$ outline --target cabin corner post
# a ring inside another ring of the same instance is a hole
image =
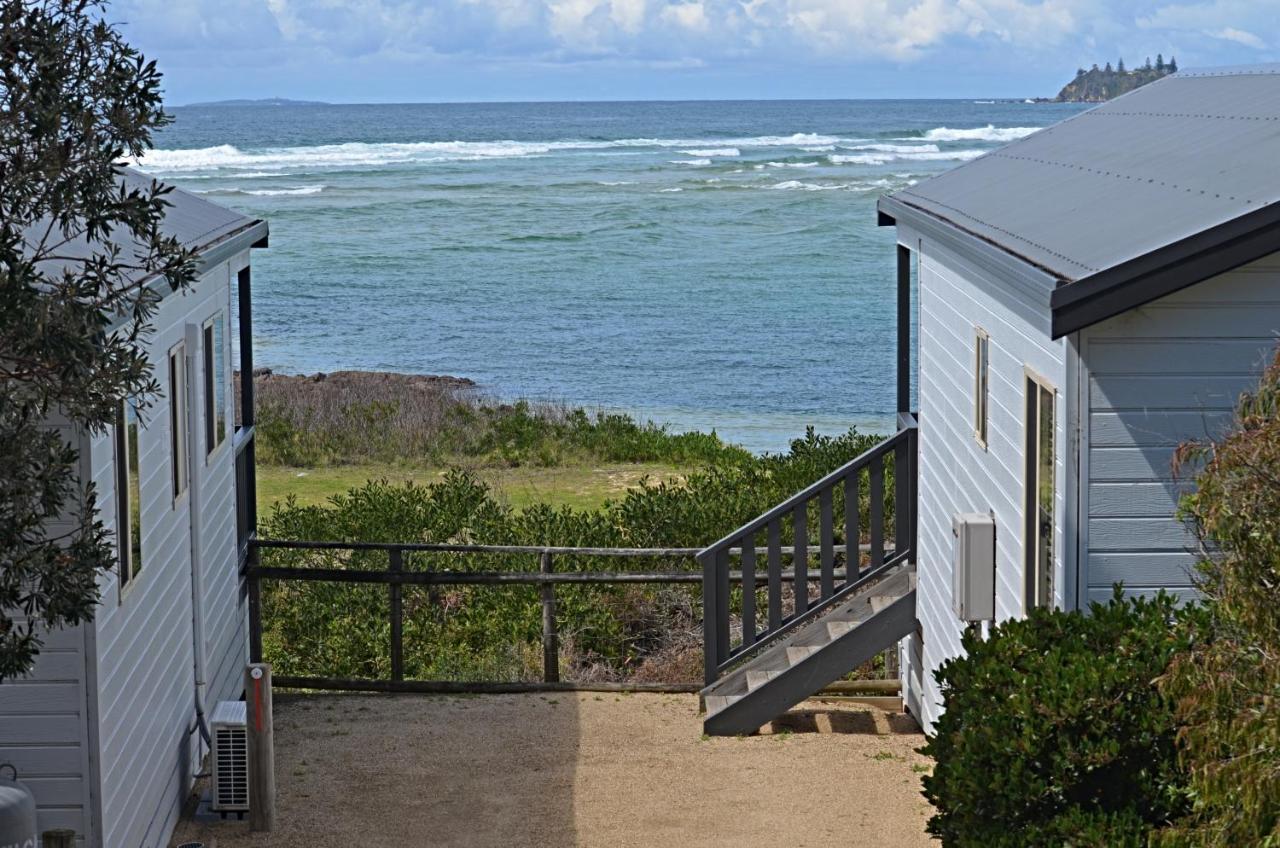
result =
[[[251,270],[247,265],[238,272],[237,281],[238,300],[241,407],[241,423],[249,442],[243,447],[247,454],[247,477],[244,495],[246,499],[248,524],[248,531],[251,537],[256,537],[256,458],[254,448],[254,429],[256,422],[252,327]]]
[[[898,244],[896,254],[897,309],[897,413],[902,414],[909,413],[911,408],[910,392],[911,380],[911,252],[908,247]]]

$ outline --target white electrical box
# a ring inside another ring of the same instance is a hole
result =
[[[991,515],[979,513],[963,513],[953,516],[953,610],[962,621],[971,622],[995,620],[995,524]]]

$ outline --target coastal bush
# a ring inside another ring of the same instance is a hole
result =
[[[876,444],[881,439],[852,431],[836,438],[808,432],[785,453],[716,464],[691,471],[682,482],[647,483],[594,511],[540,504],[518,511],[497,500],[486,485],[466,471],[450,471],[439,483],[395,485],[375,480],[318,506],[302,507],[291,501],[276,505],[260,522],[261,537],[310,540],[436,542],[597,547],[701,547]],[[556,595],[566,678],[602,680],[632,679],[698,681],[701,671],[698,587],[559,586]],[[405,591],[406,675],[424,679],[530,679],[539,675],[541,612],[536,593],[529,587],[454,586]],[[386,587],[266,581],[263,591],[264,648],[280,674],[385,677],[389,669]],[[526,555],[477,555],[412,553],[404,564],[409,569],[527,571],[537,569],[536,557]],[[385,553],[263,550],[263,564],[383,570],[388,566]],[[690,558],[619,559],[557,556],[556,571],[687,570],[696,568]],[[891,467],[886,479],[885,515],[894,520]],[[865,527],[870,505],[864,490],[860,506]],[[837,493],[836,514],[844,509]]]
[[[1280,648],[1280,359],[1277,355],[1257,390],[1240,399],[1233,429],[1219,440],[1183,446],[1178,455],[1183,470],[1198,468],[1196,492],[1183,500],[1182,510],[1201,540],[1198,588],[1206,600],[1207,620],[1203,638],[1177,657],[1161,686],[1167,695],[1177,699],[1182,761],[1187,770],[1194,804],[1189,815],[1158,835],[1159,846],[1280,846]]]
[[[611,462],[660,462],[681,466],[745,460],[750,454],[719,439],[714,433],[675,433],[651,422],[639,422],[624,413],[590,412],[547,403],[493,403],[479,396],[470,380],[367,372],[339,372],[308,377],[266,374],[255,377],[257,461],[270,465],[311,466],[377,461],[418,464],[444,464],[464,458],[481,464],[555,466],[576,459]]]
[[[1144,846],[1151,831],[1185,813],[1187,802],[1177,761],[1174,701],[1155,684],[1177,652],[1188,645],[1198,611],[1178,608],[1173,597],[1161,593],[1153,599],[1124,600],[1119,588],[1109,604],[1093,603],[1088,612],[1035,609],[1024,619],[1011,619],[995,626],[986,640],[973,628],[961,639],[965,655],[945,662],[936,673],[947,707],[922,752],[936,759],[933,773],[923,779],[924,793],[937,809],[927,828],[946,845],[979,848],[1054,845],[1091,846]]]

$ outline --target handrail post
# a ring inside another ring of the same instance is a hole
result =
[[[716,567],[718,558],[714,551],[698,556],[703,568],[702,592],[704,641],[704,683],[709,686],[717,680],[721,653],[718,641],[718,630],[716,624],[718,617],[718,595]]]
[[[909,549],[911,545],[911,519],[914,494],[911,479],[910,451],[911,447],[910,430],[904,430],[894,450],[894,536],[895,554]]]
[[[543,678],[546,683],[560,683],[559,664],[559,643],[556,622],[556,608],[555,587],[553,582],[544,579],[540,584],[542,615]],[[553,557],[551,552],[544,550],[540,556],[540,574],[549,575],[553,573]]]
[[[249,625],[249,653],[250,663],[263,663],[261,592],[261,579],[256,571],[260,561],[260,553],[255,538],[251,537],[247,542],[248,547],[247,560],[246,589]]]
[[[391,679],[397,682],[404,680],[403,657],[403,619],[402,586],[400,582],[394,580],[388,584],[390,607],[390,641]],[[389,562],[389,572],[395,576],[403,572],[403,551],[397,547],[388,548]]]

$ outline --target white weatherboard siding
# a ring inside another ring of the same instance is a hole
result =
[[[136,579],[121,592],[116,574],[107,575],[101,582],[102,600],[96,621],[103,846],[157,846],[166,845],[203,750],[195,729],[194,662],[192,626],[191,487],[199,487],[199,537],[202,550],[208,709],[219,699],[238,697],[237,679],[246,657],[243,609],[236,574],[233,463],[229,440],[206,461],[203,424],[203,375],[199,344],[187,347],[193,470],[188,492],[173,500],[170,458],[169,397],[160,397],[149,411],[139,437],[142,519],[142,568]],[[221,309],[229,322],[229,266],[223,263],[210,270],[185,294],[168,294],[153,321],[157,329],[150,346],[150,358],[167,390],[167,351],[186,338],[187,322],[198,326]],[[92,442],[92,465],[101,503],[113,505],[115,488],[113,445],[109,434]],[[113,508],[105,508],[103,518],[112,530],[117,523]],[[230,408],[231,387],[224,393]]]
[[[1057,389],[1055,408],[1055,601],[1066,604],[1074,593],[1062,580],[1068,484],[1066,469],[1071,450],[1066,440],[1068,413],[1068,343],[1050,340],[1047,289],[992,275],[930,241],[900,227],[898,240],[918,253],[919,319],[919,500],[917,613],[920,629],[903,649],[903,679],[908,691],[908,702],[927,728],[940,716],[942,697],[932,674],[943,660],[960,654],[963,627],[951,607],[952,515],[964,512],[992,513],[995,517],[997,554],[996,609],[999,619],[1023,614],[1024,368],[1029,367]],[[978,326],[990,336],[989,432],[987,448],[979,444],[973,433],[974,337]]]
[[[45,633],[39,656],[30,675],[0,684],[0,763],[11,763],[18,769],[19,777],[36,794],[39,829],[72,828],[83,838],[93,830],[89,724],[90,707],[86,682],[91,670],[86,663],[92,643],[92,623]],[[69,443],[81,443],[77,429],[61,416],[54,415],[47,426],[60,432]],[[52,534],[73,530],[74,521],[60,520],[49,526]],[[81,474],[87,467],[87,457],[81,456]]]
[[[1174,481],[1171,464],[1175,447],[1183,441],[1219,434],[1230,422],[1239,393],[1255,387],[1264,365],[1273,357],[1280,330],[1280,256],[1275,255],[1183,290],[1090,328],[1082,333],[1082,355],[1088,374],[1087,489],[1083,492],[1085,521],[1081,548],[1087,552],[1084,566],[1088,600],[1106,600],[1116,581],[1137,592],[1164,588],[1185,593],[1192,585],[1195,540],[1175,515],[1178,497],[1187,488],[1188,480]]]

